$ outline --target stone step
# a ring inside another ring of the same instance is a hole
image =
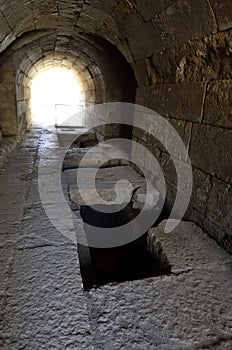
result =
[[[93,149],[89,147],[85,148],[73,147],[69,149],[64,160],[63,165],[63,169],[71,169],[81,167],[88,168],[109,167],[128,165],[130,164],[128,160],[126,160],[127,156],[126,153],[121,150],[116,150],[108,145],[102,145],[94,147]]]
[[[167,223],[165,219],[158,227],[150,229],[148,233],[148,242],[149,250],[159,259],[168,261],[172,267],[172,272],[178,272],[193,269],[218,269],[225,268],[226,264],[232,264],[232,257],[219,246],[215,241],[202,231],[196,224],[189,222],[181,221],[173,231],[169,233],[165,233],[165,227]],[[173,224],[178,222],[172,218]]]
[[[87,200],[88,205],[96,205],[100,204],[98,195],[105,201],[112,202],[116,205],[123,205],[132,202],[133,209],[137,209],[141,210],[144,206],[148,195],[147,205],[146,209],[150,209],[157,205],[158,206],[160,196],[158,191],[148,184],[148,191],[146,180],[140,175],[130,166],[115,166],[117,167],[99,169],[96,174],[94,185],[96,186],[97,192],[92,186],[93,173],[97,170],[95,169],[79,169],[80,175],[77,182],[77,170],[73,169],[64,171],[69,187],[69,193],[71,200],[80,206],[85,206]],[[117,187],[118,191],[117,196],[116,195],[115,186],[120,180],[120,187]],[[86,201],[83,199],[79,189],[83,190],[85,195]]]
[[[85,146],[88,146],[88,144],[91,146],[97,143],[96,134],[95,130],[90,130],[86,128],[82,127],[78,127],[80,128],[57,128],[57,135],[58,141],[60,146],[66,145],[70,143],[77,142],[78,140],[78,144],[83,143],[81,144],[85,144]]]

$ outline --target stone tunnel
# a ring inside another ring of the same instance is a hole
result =
[[[0,0],[0,304],[0,349],[5,350],[119,350],[201,350],[205,349],[230,350],[232,346],[232,117],[231,101],[232,5],[230,0],[17,0]],[[47,74],[47,79],[36,91],[35,84]],[[180,210],[173,211],[178,197]],[[73,80],[64,80],[65,74]]]

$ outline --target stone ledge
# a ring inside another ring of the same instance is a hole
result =
[[[201,230],[198,226],[191,222],[186,222],[182,221],[171,233],[165,233],[164,229],[167,222],[165,219],[158,227],[150,229],[148,235],[148,243],[150,250],[165,256],[169,263],[171,264],[173,273],[178,272],[195,269],[213,269],[211,270],[220,269],[225,269],[227,265],[232,263],[232,257],[221,248],[217,243]]]

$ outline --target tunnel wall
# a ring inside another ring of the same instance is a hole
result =
[[[15,73],[8,64],[0,67],[0,90],[1,94],[0,115],[1,115],[0,120],[0,127],[2,131],[3,136],[13,136],[18,134],[18,125],[17,120],[15,117],[17,113],[16,97],[15,92]]]
[[[94,10],[90,3],[84,5],[80,18],[82,28],[89,32],[97,32],[115,44],[132,66],[138,85],[136,96],[136,103],[151,108],[167,119],[175,128],[182,138],[189,152],[193,169],[193,192],[191,202],[185,218],[193,221],[198,224],[228,250],[232,253],[232,232],[231,191],[232,177],[231,146],[232,142],[231,125],[232,118],[231,113],[231,42],[232,10],[231,1],[227,0],[218,1],[214,0],[164,0],[160,1],[140,0],[121,1],[117,2],[109,0],[107,8],[99,2],[94,2]],[[167,193],[166,210],[170,212],[176,193],[176,175],[174,167],[165,149],[142,131],[134,127],[133,138],[147,147],[156,155],[163,169],[167,185]],[[137,153],[145,167],[149,167],[142,154]],[[154,130],[155,124],[151,119],[150,130]]]
[[[232,227],[231,223],[232,211],[232,172],[231,149],[232,142],[231,79],[231,33],[228,11],[231,6],[225,1],[218,5],[216,1],[211,1],[211,5],[205,1],[178,1],[163,10],[156,5],[148,10],[142,6],[142,2],[138,1],[141,5],[141,14],[147,22],[141,29],[141,38],[136,46],[132,38],[134,34],[128,40],[134,59],[133,65],[138,83],[136,103],[146,106],[159,113],[166,118],[175,128],[182,138],[189,152],[193,170],[193,195],[185,218],[198,224],[228,250],[232,252]],[[166,150],[146,134],[139,129],[134,129],[133,138],[145,145],[156,155],[165,175],[167,190],[166,209],[168,213],[173,205],[177,188],[175,168]],[[126,20],[135,23],[132,19],[137,14],[132,12]],[[144,167],[149,167],[141,153],[140,158],[144,163]],[[150,131],[154,130],[155,126],[151,120]],[[160,6],[165,4],[162,0]]]

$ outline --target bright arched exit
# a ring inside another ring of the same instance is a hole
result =
[[[54,67],[49,69],[43,70],[34,77],[31,83],[31,102],[33,121],[45,125],[65,125],[67,120],[69,119],[75,120],[75,125],[83,125],[82,117],[82,113],[78,113],[84,108],[83,98],[80,85],[74,72],[66,68]],[[70,121],[66,123],[70,125]]]

